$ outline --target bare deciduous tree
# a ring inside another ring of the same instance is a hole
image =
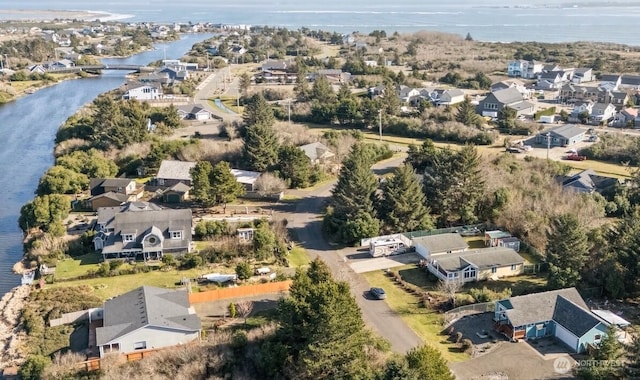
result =
[[[245,325],[247,322],[247,318],[252,311],[254,306],[252,301],[246,300],[241,300],[236,303],[236,310],[237,316],[243,318]]]
[[[438,286],[438,290],[446,295],[449,299],[451,303],[452,307],[455,307],[456,299],[456,293],[462,290],[463,282],[459,280],[454,280],[446,281],[440,280]]]
[[[285,181],[271,173],[268,172],[261,175],[256,181],[255,186],[258,192],[262,194],[279,193],[287,188]]]

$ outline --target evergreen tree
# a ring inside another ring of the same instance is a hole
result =
[[[511,107],[505,106],[498,112],[498,120],[497,125],[500,130],[506,133],[509,133],[517,128],[517,111]]]
[[[634,334],[632,338],[631,342],[624,347],[624,357],[626,365],[625,364],[624,371],[629,379],[635,379],[640,378],[640,335]]]
[[[365,352],[371,338],[365,327],[359,308],[350,293],[348,285],[343,282],[336,282],[332,278],[326,265],[317,258],[311,265],[307,272],[297,272],[290,290],[290,296],[280,301],[278,307],[281,327],[278,334],[289,348],[290,362],[293,366],[288,378],[305,379],[330,379],[363,378],[362,372],[369,367]]]
[[[326,77],[322,76],[318,76],[313,83],[312,90],[311,88],[310,98],[318,102],[322,105],[333,105],[336,99],[336,95]]]
[[[212,171],[212,165],[207,161],[200,161],[191,169],[190,173],[192,180],[192,184],[191,197],[196,201],[202,203],[204,207],[211,207],[215,203],[212,197],[212,192],[210,180],[210,176]]]
[[[386,183],[383,188],[383,196],[380,205],[379,213],[380,219],[384,221],[386,231],[390,233],[396,233],[420,230],[425,230],[433,228],[433,222],[429,213],[429,209],[426,205],[426,199],[414,170],[410,165],[406,163],[396,169],[394,175]]]
[[[249,98],[243,112],[243,121],[248,128],[258,124],[269,127],[274,126],[275,118],[272,108],[267,102],[261,93],[256,93]]]
[[[547,234],[548,241],[547,250],[547,262],[549,263],[548,286],[552,289],[558,289],[576,286],[580,282],[582,270],[588,257],[589,245],[585,229],[574,214],[565,214],[555,217],[551,222],[550,228]]]
[[[609,326],[605,334],[600,343],[598,343],[596,349],[590,356],[593,360],[591,365],[579,367],[576,374],[578,379],[592,380],[597,379],[620,379],[623,373],[623,368],[615,363],[623,356],[623,345],[620,343],[616,334],[618,330],[613,326]]]
[[[435,348],[429,345],[425,345],[420,347],[412,349],[406,354],[406,358],[409,368],[415,370],[419,379],[438,380],[455,380],[455,378],[447,366],[446,360],[442,356],[440,352]]]
[[[359,118],[359,105],[357,99],[351,91],[350,86],[346,83],[341,86],[337,96],[338,102],[336,109],[336,117],[339,123],[343,125],[347,125],[352,124]]]
[[[611,295],[624,296],[637,291],[640,274],[640,207],[635,206],[629,215],[624,217],[619,223],[612,228],[607,237],[608,247],[606,248],[607,260],[601,269],[602,270],[605,290]]]
[[[372,162],[363,144],[354,144],[351,152],[344,162],[337,183],[332,191],[332,197],[330,201],[330,207],[325,218],[325,226],[341,240],[346,243],[355,243],[359,238],[369,237],[373,235],[358,235],[357,231],[363,232],[372,230],[372,224],[379,223],[375,217],[374,201],[378,182],[370,167]],[[366,228],[359,228],[352,223],[363,222]],[[349,223],[350,228],[348,232],[343,228]]]
[[[400,101],[395,85],[391,82],[387,82],[385,85],[384,93],[381,99],[383,117],[387,117],[397,115],[400,110]]]
[[[231,172],[230,164],[224,161],[220,161],[212,167],[209,177],[211,196],[214,204],[222,204],[225,208],[226,212],[226,205],[236,200],[240,196],[245,195],[245,187],[236,180],[235,176]]]
[[[267,223],[263,223],[260,227],[255,230],[252,242],[254,251],[255,259],[259,261],[264,261],[272,258],[277,247],[277,240],[275,234],[271,229]]]
[[[304,102],[308,100],[310,95],[311,90],[307,78],[306,73],[302,71],[298,71],[296,83],[293,90],[296,97],[296,100],[300,102]]]
[[[439,215],[440,225],[447,226],[458,223],[467,224],[476,222],[479,202],[484,192],[484,182],[479,168],[480,162],[476,147],[470,146],[465,146],[459,152],[454,152],[447,148],[429,156],[430,166],[426,167],[423,188],[433,213]]]
[[[247,96],[248,89],[251,87],[251,76],[247,73],[246,72],[239,76],[239,90],[242,96]]]
[[[475,106],[471,102],[470,96],[465,96],[464,101],[458,105],[457,111],[455,116],[456,121],[468,126],[477,126],[481,124],[481,120],[480,116],[476,113]]]
[[[279,144],[272,126],[262,123],[256,123],[247,127],[245,132],[243,149],[243,153],[247,168],[254,171],[263,172],[274,166],[277,161],[278,150]]]
[[[433,166],[437,156],[440,152],[431,139],[426,139],[420,147],[413,144],[409,145],[408,150],[408,155],[404,163],[409,163],[416,171],[418,173],[424,173],[425,170]],[[449,151],[442,151],[445,153],[452,153]]]
[[[288,181],[291,188],[303,188],[309,186],[312,172],[312,169],[310,160],[300,148],[293,146],[282,146],[278,156],[278,170],[280,177]]]

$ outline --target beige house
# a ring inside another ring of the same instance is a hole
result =
[[[441,280],[447,282],[451,281],[463,283],[514,276],[524,273],[524,259],[517,253],[513,249],[505,247],[492,247],[443,255],[434,257],[428,260],[427,265],[428,270]]]

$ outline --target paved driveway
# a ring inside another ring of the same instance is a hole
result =
[[[526,342],[502,342],[500,346],[485,355],[463,362],[448,365],[458,380],[490,380],[525,380],[548,379],[569,379],[574,377],[569,373],[560,373],[555,370],[554,364],[559,357],[566,358],[572,363],[574,362],[568,354],[562,355],[551,355],[543,356]]]
[[[416,263],[420,261],[421,256],[414,253],[408,253],[386,257],[372,258],[367,253],[365,258],[360,257],[351,259],[347,256],[349,265],[355,273],[363,273],[368,272],[401,266],[412,263]]]

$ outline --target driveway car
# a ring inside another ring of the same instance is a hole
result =
[[[381,288],[377,287],[372,287],[370,290],[370,295],[374,298],[380,300],[386,299],[386,295],[385,291]]]

